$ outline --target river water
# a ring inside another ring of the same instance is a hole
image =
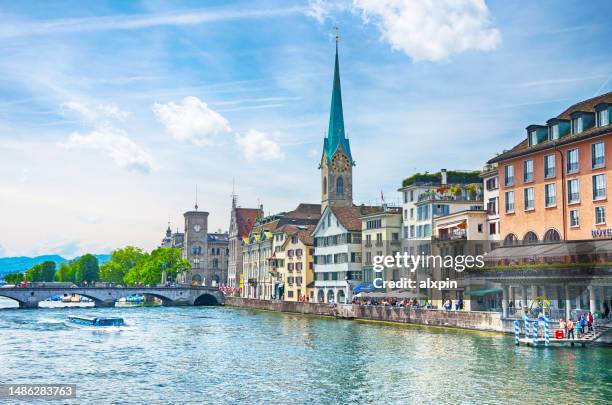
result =
[[[310,316],[253,311],[224,307],[150,307],[146,308],[94,308],[6,309],[0,310],[0,364],[2,383],[77,383],[78,404],[173,403],[249,403],[427,403],[508,403],[527,404],[606,403],[612,396],[612,348],[541,348],[515,347],[511,337],[497,334],[411,326],[359,322]],[[122,330],[77,329],[64,323],[69,314],[90,314],[124,317],[129,326]]]

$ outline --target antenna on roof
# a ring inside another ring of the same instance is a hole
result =
[[[198,208],[198,188],[196,183],[195,188],[195,209],[197,212]]]

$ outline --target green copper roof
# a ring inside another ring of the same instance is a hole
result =
[[[328,161],[330,160],[341,144],[350,161],[353,161],[350,149],[349,141],[345,135],[342,103],[340,79],[339,69],[338,46],[336,42],[335,67],[331,105],[329,127],[327,135],[324,141],[324,148]]]

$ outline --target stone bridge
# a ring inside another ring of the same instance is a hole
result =
[[[138,294],[147,297],[155,297],[161,300],[163,306],[194,305],[224,305],[224,295],[217,288],[186,285],[171,287],[46,287],[0,288],[0,295],[18,301],[20,308],[37,308],[39,302],[46,300],[54,296],[60,296],[76,294],[92,299],[96,307],[104,307],[113,306],[120,298]]]

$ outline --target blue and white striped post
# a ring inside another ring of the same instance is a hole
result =
[[[533,328],[533,344],[534,346],[538,346],[538,340],[539,334],[538,327],[539,325],[537,320],[534,320],[532,324]]]
[[[525,337],[527,340],[530,336],[530,323],[528,318],[528,314],[525,313],[524,315],[525,333]]]
[[[550,316],[547,312],[543,317],[544,321],[544,332],[545,346],[548,347],[550,343],[550,329],[549,324],[550,320]]]
[[[520,321],[515,319],[514,324],[515,340],[515,344],[518,346],[520,342]]]

